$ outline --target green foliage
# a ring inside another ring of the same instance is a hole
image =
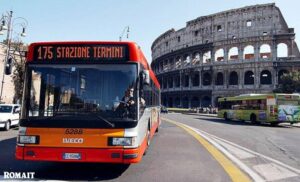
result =
[[[275,93],[291,93],[300,92],[300,72],[291,72],[287,74],[283,74],[281,77],[282,82],[277,89],[274,90]]]
[[[11,45],[11,55],[13,56],[14,62],[13,60],[13,65],[14,69],[12,77],[13,79],[15,89],[14,103],[21,102],[22,100],[23,88],[24,84],[25,68],[25,50],[26,46],[21,42],[13,42]]]

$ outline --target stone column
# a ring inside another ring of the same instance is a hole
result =
[[[271,49],[271,60],[275,61],[277,58],[277,45],[275,41],[273,41]]]
[[[243,55],[244,53],[244,49],[243,45],[242,45],[238,47],[238,60],[243,60],[244,59]]]
[[[260,54],[259,56],[260,52],[260,47],[259,46],[261,45],[257,44],[254,46],[254,53],[255,61],[259,61],[260,58]]]
[[[202,75],[203,77],[202,72],[200,69],[199,74],[199,87],[202,88]]]
[[[229,58],[228,60],[228,51],[227,47],[225,47],[223,48],[224,54],[224,62],[228,62]]]

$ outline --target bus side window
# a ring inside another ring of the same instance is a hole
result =
[[[266,100],[260,100],[260,106],[259,104],[260,110],[266,110]]]

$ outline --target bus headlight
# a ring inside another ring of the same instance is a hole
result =
[[[136,137],[112,137],[110,138],[109,139],[109,145],[112,146],[134,146],[136,142]]]
[[[39,142],[39,137],[37,136],[31,136],[21,135],[20,137],[19,135],[18,142],[18,143],[23,144],[38,144]]]

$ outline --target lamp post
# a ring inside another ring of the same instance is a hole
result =
[[[126,36],[128,40],[129,36],[129,26],[126,26],[123,30],[119,37],[119,41],[122,41],[122,37],[123,37],[126,32],[127,34],[127,36]]]
[[[7,65],[8,64],[12,64],[10,59],[11,40],[13,31],[13,27],[16,25],[20,25],[22,28],[22,33],[19,35],[23,37],[27,36],[25,31],[28,24],[27,20],[25,18],[21,17],[17,17],[13,19],[13,11],[11,11],[3,15],[2,16],[1,18],[0,35],[3,35],[5,30],[7,33],[6,37],[7,47],[5,57],[2,77],[0,93],[0,102],[2,101],[3,89],[5,73],[5,69]],[[16,19],[17,20],[21,20],[21,22],[15,24]]]

